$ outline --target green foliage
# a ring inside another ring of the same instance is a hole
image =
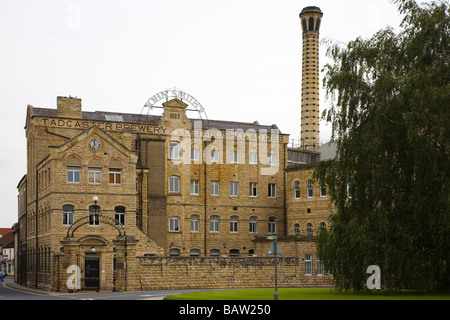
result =
[[[450,169],[449,149],[450,145],[450,21],[448,0],[419,5],[415,1],[396,0],[399,11],[404,17],[399,34],[391,28],[381,30],[368,40],[359,38],[343,46],[337,44],[329,46],[328,55],[334,62],[325,66],[324,85],[333,104],[322,116],[332,124],[333,136],[338,148],[336,161],[321,162],[315,173],[316,179],[329,186],[331,198],[336,208],[336,214],[332,216],[330,230],[321,232],[318,245],[319,256],[328,270],[334,274],[337,286],[343,289],[363,289],[367,278],[366,269],[369,265],[379,265],[382,271],[382,284],[389,289],[401,288],[431,290],[450,286],[450,187],[449,183]]]

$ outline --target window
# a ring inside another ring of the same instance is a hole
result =
[[[234,151],[230,152],[230,163],[238,163],[238,152]]]
[[[200,249],[191,249],[190,252],[190,256],[193,257],[200,257]]]
[[[218,164],[220,155],[219,153],[219,150],[212,150],[211,153],[211,161],[212,163],[217,162]]]
[[[179,193],[180,191],[180,181],[179,177],[174,176],[170,176],[172,177],[169,177],[169,192],[172,193]]]
[[[307,226],[306,235],[309,236],[313,236],[313,227],[311,223],[308,223]]]
[[[199,195],[199,181],[197,180],[191,180],[190,194],[193,195]]]
[[[269,154],[268,159],[268,164],[273,166],[274,165],[278,164],[277,163],[277,155],[275,154]]]
[[[213,257],[219,257],[220,255],[220,251],[217,249],[211,249],[210,252],[210,256]]]
[[[295,224],[294,227],[294,235],[300,235],[300,226],[299,224]]]
[[[276,218],[274,217],[270,217],[268,223],[268,233],[276,233]]]
[[[324,263],[322,261],[318,260],[317,261],[317,275],[323,275],[324,273]]]
[[[180,256],[180,249],[176,249],[172,248],[173,249],[169,249],[169,256],[173,257],[178,256]]]
[[[101,174],[102,172],[101,168],[88,168],[88,180],[89,184],[101,184]]]
[[[257,153],[255,152],[250,152],[249,155],[249,164],[257,164]]]
[[[237,249],[231,249],[229,252],[229,256],[232,257],[239,257],[239,250]]]
[[[326,223],[325,222],[321,222],[319,227],[322,228],[326,228]]]
[[[217,181],[211,181],[211,195],[215,195],[218,196],[219,194],[219,182]]]
[[[232,216],[230,219],[230,232],[235,233],[239,232],[238,231],[238,216]]]
[[[327,195],[327,189],[325,184],[322,184],[320,190],[320,197],[326,197]]]
[[[70,183],[79,184],[81,180],[81,167],[68,167],[67,170],[67,182]]]
[[[191,149],[191,160],[196,161],[198,161],[200,157],[200,153],[199,149]]]
[[[300,183],[299,181],[295,181],[294,184],[294,198],[296,199],[300,199]]]
[[[230,182],[230,196],[238,196],[238,182],[232,182],[234,181]]]
[[[172,232],[180,232],[180,219],[176,217],[171,217],[169,221],[169,231]]]
[[[64,205],[63,208],[63,225],[72,225],[74,221],[74,206],[70,205]]]
[[[308,198],[312,198],[313,196],[313,185],[312,180],[308,180],[307,183],[307,196]]]
[[[177,142],[170,142],[169,145],[169,158],[172,159],[179,159],[179,143]]]
[[[215,215],[214,215],[210,217],[210,232],[219,232],[220,230],[220,225],[219,216]]]
[[[312,275],[312,255],[308,254],[309,255],[305,255],[305,275]]]
[[[257,183],[250,183],[250,197],[257,197]]]
[[[190,226],[191,232],[199,232],[199,216],[197,215],[192,215],[191,218]]]
[[[276,184],[269,184],[268,187],[268,197],[271,198],[276,198]]]
[[[119,225],[125,226],[125,207],[121,206],[116,206],[115,209],[115,223],[116,225],[121,224]]]
[[[115,185],[120,185],[122,180],[122,169],[114,169],[110,168],[109,171],[109,183]]]
[[[110,184],[119,185],[122,183],[122,164],[120,161],[116,160],[112,160],[109,165],[109,182]]]
[[[100,218],[99,214],[100,210],[100,207],[96,205],[94,205],[89,207],[89,213],[90,211],[89,218],[89,225],[92,226],[99,226],[100,224]]]
[[[257,233],[257,217],[253,217],[255,216],[251,217],[250,216],[249,228],[249,232],[252,233]]]

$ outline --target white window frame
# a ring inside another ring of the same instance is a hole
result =
[[[80,184],[81,182],[81,167],[67,167],[67,183],[74,184]],[[76,179],[77,178],[79,179]]]
[[[307,180],[307,198],[309,199],[313,198],[313,193],[314,195],[313,188],[313,183],[311,179]]]
[[[95,167],[92,167],[88,168],[88,183],[91,184],[97,185],[101,184],[102,176],[102,169],[100,168]]]
[[[171,217],[169,220],[169,232],[180,232],[180,218],[176,217]]]
[[[210,184],[210,194],[213,196],[219,196],[219,181],[211,181]]]
[[[324,275],[324,265],[323,261],[317,260],[317,275]]]
[[[256,198],[258,195],[258,184],[253,182],[252,181],[249,185],[250,190],[249,191],[249,196],[253,198]]]
[[[310,254],[306,254],[305,257],[305,275],[308,276],[312,275],[312,255]]]
[[[191,216],[190,227],[190,231],[193,232],[199,232],[199,215],[193,215]]]
[[[215,233],[221,232],[220,231],[220,217],[217,215],[212,215],[210,218],[210,232]]]
[[[169,179],[169,193],[180,193],[180,178],[177,176],[170,176]]]
[[[296,180],[295,182],[294,180],[294,199],[298,200],[299,199],[301,198],[301,185],[300,181]]]
[[[180,158],[180,144],[177,142],[170,142],[169,145],[169,159],[179,160]]]
[[[258,162],[258,156],[257,152],[249,152],[249,164],[257,164]]]
[[[237,151],[231,151],[230,154],[230,163],[238,163],[239,156]]]
[[[306,231],[306,235],[309,236],[313,236],[313,227],[312,223],[307,223]]]
[[[122,226],[125,226],[126,208],[123,206],[117,206],[114,208],[115,212],[115,220],[118,220],[115,223],[119,222]],[[124,211],[123,212],[117,211],[119,208],[123,208]]]
[[[251,216],[249,222],[249,233],[257,233],[258,222],[258,218],[254,216]]]
[[[239,229],[239,220],[238,216],[231,216],[230,219],[230,233],[238,233]]]
[[[272,233],[270,234],[276,233],[276,218],[274,217],[269,217],[268,224],[268,233]]]
[[[190,193],[192,195],[199,195],[199,180],[191,180]]]
[[[194,161],[199,161],[200,157],[200,150],[198,149],[191,149],[191,160]]]
[[[268,197],[271,198],[276,198],[276,184],[270,183],[268,185]]]
[[[63,208],[63,220],[62,222],[63,226],[69,226],[73,224],[74,220],[74,206],[70,205],[64,205]],[[70,206],[71,210],[67,210]]]
[[[238,182],[234,181],[231,181],[230,184],[230,196],[233,197],[237,197],[239,192],[239,187]]]
[[[220,161],[220,151],[218,150],[211,150],[211,155],[210,160],[211,158],[211,163],[219,163]]]
[[[327,188],[325,184],[323,185],[321,185],[320,190],[320,197],[323,198],[327,197]]]
[[[109,177],[109,184],[112,185],[121,185],[122,183],[122,169],[112,168],[110,168],[109,171],[108,175]],[[111,177],[113,177],[113,182],[111,182]]]

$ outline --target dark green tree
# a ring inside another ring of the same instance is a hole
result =
[[[324,86],[331,101],[330,107],[322,116],[332,124],[333,139],[337,145],[337,156],[335,160],[320,163],[315,173],[316,180],[327,185],[336,212],[330,217],[330,230],[321,230],[317,247],[319,257],[333,274],[338,288],[362,290],[368,277],[366,270],[369,265],[377,265],[381,268],[382,286],[390,289],[405,288],[423,290],[450,288],[450,156],[450,33],[449,2],[445,0],[420,5],[413,0],[395,0],[394,3],[404,18],[397,33],[390,27],[379,31],[369,39],[358,38],[346,45],[330,44],[328,54],[332,62],[325,66]]]

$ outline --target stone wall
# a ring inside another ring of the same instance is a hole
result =
[[[138,257],[136,261],[139,265],[133,279],[128,279],[135,282],[138,290],[144,290],[214,288],[269,288],[274,287],[275,277],[274,258],[266,257],[231,258],[193,257]],[[277,257],[278,265],[277,269],[278,287],[328,287],[332,285],[331,278],[327,276],[305,276],[304,262],[298,257]]]

